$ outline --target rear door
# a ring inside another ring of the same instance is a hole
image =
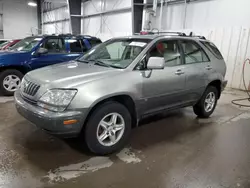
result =
[[[83,51],[85,51],[85,45],[81,39],[77,39],[76,38],[72,39],[67,39],[66,42],[68,46],[69,52],[69,54],[65,57],[67,61],[73,60],[77,58],[83,54]]]
[[[92,48],[90,42],[89,44],[89,40],[87,39],[82,39],[83,55],[84,54],[89,50]]]
[[[102,41],[100,39],[96,38],[92,38],[88,39],[88,40],[90,44],[92,48],[93,47],[97,45],[102,43]]]
[[[210,70],[210,62],[209,58],[205,52],[202,48],[196,41],[186,39],[188,40],[181,40],[180,43],[181,48],[182,48],[185,67],[186,78],[185,91],[187,95],[187,98],[188,102],[196,101],[199,99],[203,92],[206,86],[206,82],[208,74]]]
[[[45,40],[41,45],[40,47],[45,48],[48,50],[48,53],[46,54],[37,55],[36,53],[32,56],[30,65],[32,69],[40,68],[46,66],[64,62],[68,60],[68,58],[67,58],[69,54],[66,50],[65,42],[63,38],[55,36],[56,37],[50,37]]]

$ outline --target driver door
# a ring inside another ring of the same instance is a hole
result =
[[[165,61],[165,68],[160,70],[146,70],[142,72],[143,82],[143,87],[142,92],[145,103],[144,108],[144,114],[148,114],[156,112],[161,110],[175,107],[181,105],[185,102],[185,68],[183,65],[183,59],[181,54],[180,47],[178,41],[174,40],[164,40],[166,41],[161,41],[156,44],[149,52],[146,59],[149,59],[151,57],[164,57]],[[158,44],[161,44],[161,49],[158,49]]]
[[[67,55],[68,57],[68,53],[66,51],[64,39],[59,37],[52,37],[45,40],[45,42],[40,46],[43,48],[47,49],[48,51],[48,53],[44,54],[36,54],[31,58],[31,62],[30,65],[32,69],[40,68],[46,66],[64,62],[68,60]]]

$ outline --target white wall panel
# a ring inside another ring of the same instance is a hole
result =
[[[241,26],[250,27],[250,21],[249,23],[250,13],[249,9],[250,5],[250,0],[211,0],[209,1],[205,1],[189,3],[187,9],[186,28],[197,28],[195,29],[226,27]],[[162,28],[166,30],[167,29],[182,29],[182,24],[184,8],[184,4],[179,4],[175,5],[163,6],[163,15]],[[156,17],[152,17],[152,27],[158,27],[159,15],[160,9],[158,6]]]
[[[34,34],[37,34],[37,32],[34,28],[38,27],[37,15],[37,11],[36,7],[31,7],[27,5],[27,1],[25,0],[4,0],[2,1],[3,5],[3,23],[4,37],[7,38],[22,38],[31,35],[31,29],[33,28]]]
[[[99,37],[104,41],[117,36],[131,35],[132,33],[132,15],[131,10],[127,12],[106,14],[95,16],[96,17],[84,18],[82,20],[82,33],[90,35]],[[125,8],[130,8],[131,6],[131,0],[94,0],[83,3],[82,4],[82,15],[88,15],[95,14],[99,12],[102,12],[114,10]]]
[[[44,24],[43,27],[43,33],[48,34],[61,34],[70,33],[70,21],[68,20],[67,21],[65,19],[70,19],[69,18],[69,12],[67,7],[64,7],[50,11],[45,12],[43,15],[43,22],[47,24]],[[53,22],[56,21],[60,21],[60,22],[50,23],[48,25],[48,22]],[[64,20],[66,21],[61,21],[59,20]]]
[[[115,8],[115,9],[119,9],[124,8],[131,7],[131,0],[106,0],[108,1],[104,1],[104,9],[107,10],[111,10]]]
[[[93,18],[88,18],[82,19],[82,26],[84,29],[84,33],[87,34],[96,35],[101,32],[100,31],[101,18],[99,17],[91,17]]]
[[[102,5],[103,7],[102,0],[90,0],[92,1],[88,1],[82,4],[82,7],[83,15],[88,15],[93,14],[99,12],[103,11],[102,10]]]
[[[69,11],[67,7],[64,7],[50,11],[46,12],[42,15],[45,15],[43,16],[44,18],[44,22],[46,22],[58,20],[68,19],[69,17]]]
[[[120,13],[106,16],[105,19],[105,23],[107,24],[103,24],[103,32],[105,33],[109,33],[113,36],[116,36],[122,34],[128,35],[126,34],[131,34],[132,28],[132,17],[131,12],[127,12],[129,13]]]
[[[44,29],[43,30],[44,34],[65,34],[70,33],[70,22],[68,21],[62,21],[64,22],[59,22],[55,23],[47,24],[44,25]]]

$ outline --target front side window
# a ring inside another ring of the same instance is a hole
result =
[[[163,57],[165,61],[165,66],[171,67],[172,66],[177,66],[181,64],[181,55],[179,49],[178,42],[174,40],[171,40],[167,41],[162,41],[157,43],[149,53],[149,57]]]
[[[204,62],[208,62],[209,60],[207,56],[203,50],[199,47],[199,45],[192,41],[181,41],[181,43],[183,50],[185,61],[186,64],[199,63]]]
[[[65,45],[63,39],[59,38],[50,38],[46,40],[41,47],[47,49],[48,51],[48,53],[64,53],[65,51]]]
[[[16,44],[11,48],[10,49],[10,50],[19,51],[31,51],[34,47],[38,45],[39,43],[43,38],[41,37],[30,37],[26,38],[22,40]]]
[[[91,50],[77,61],[89,62],[88,61],[98,62],[105,66],[110,66],[116,68],[121,68],[123,69],[130,65],[133,61],[142,51],[147,45],[150,41],[151,40],[146,39],[128,39],[124,38],[126,39],[117,39],[108,41],[99,45]]]

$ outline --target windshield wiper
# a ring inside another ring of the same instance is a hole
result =
[[[85,60],[76,59],[76,61],[85,63],[89,63],[89,61]]]
[[[87,63],[89,63],[93,62],[94,65],[97,65],[102,66],[115,68],[122,69],[122,67],[117,66],[109,64],[107,64],[99,60],[93,60],[95,59],[87,60],[83,60],[77,59],[76,61]]]
[[[123,69],[121,67],[110,64],[103,63],[102,61],[94,60],[95,61],[94,65],[95,64],[102,66],[110,67],[114,68]]]
[[[98,60],[87,60],[90,62],[94,62],[94,65],[98,65],[108,67],[112,67],[110,65]]]

